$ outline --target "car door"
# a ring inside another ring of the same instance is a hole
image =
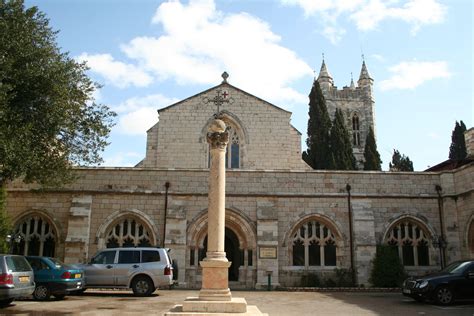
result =
[[[116,250],[106,250],[99,252],[96,256],[92,258],[90,263],[85,266],[86,286],[113,286],[115,282],[114,281],[114,272],[115,264]]]
[[[140,269],[140,250],[119,250],[119,252],[117,264],[114,270],[115,274],[116,286],[128,286],[132,276]]]
[[[471,263],[464,271],[461,278],[462,278],[459,283],[459,297],[462,298],[474,298],[474,263]]]
[[[41,258],[35,257],[27,257],[27,260],[30,264],[33,269],[36,283],[45,283],[49,281],[51,277],[50,272],[50,268]]]

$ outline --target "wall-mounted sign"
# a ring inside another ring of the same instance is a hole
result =
[[[259,250],[259,258],[262,259],[276,259],[277,257],[277,247],[260,247]]]

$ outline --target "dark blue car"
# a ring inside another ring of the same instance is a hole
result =
[[[52,295],[58,299],[63,299],[69,292],[83,289],[84,285],[84,274],[83,270],[65,264],[54,258],[37,256],[27,256],[26,258],[33,269],[36,285],[33,295],[36,300],[47,300]]]

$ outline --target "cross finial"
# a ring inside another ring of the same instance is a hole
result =
[[[365,62],[365,56],[362,52],[361,58],[362,56],[362,61]]]
[[[324,63],[324,57],[325,59],[324,53],[323,51],[322,55],[322,59]]]
[[[353,79],[353,73],[351,71],[351,82]]]
[[[224,71],[221,76],[222,76],[223,80],[222,83],[227,83],[227,79],[229,76],[229,74],[225,71]]]

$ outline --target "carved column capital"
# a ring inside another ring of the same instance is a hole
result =
[[[219,149],[224,150],[226,147],[229,141],[229,133],[226,131],[222,132],[208,132],[207,135],[207,141],[210,145],[212,150],[213,149]]]

